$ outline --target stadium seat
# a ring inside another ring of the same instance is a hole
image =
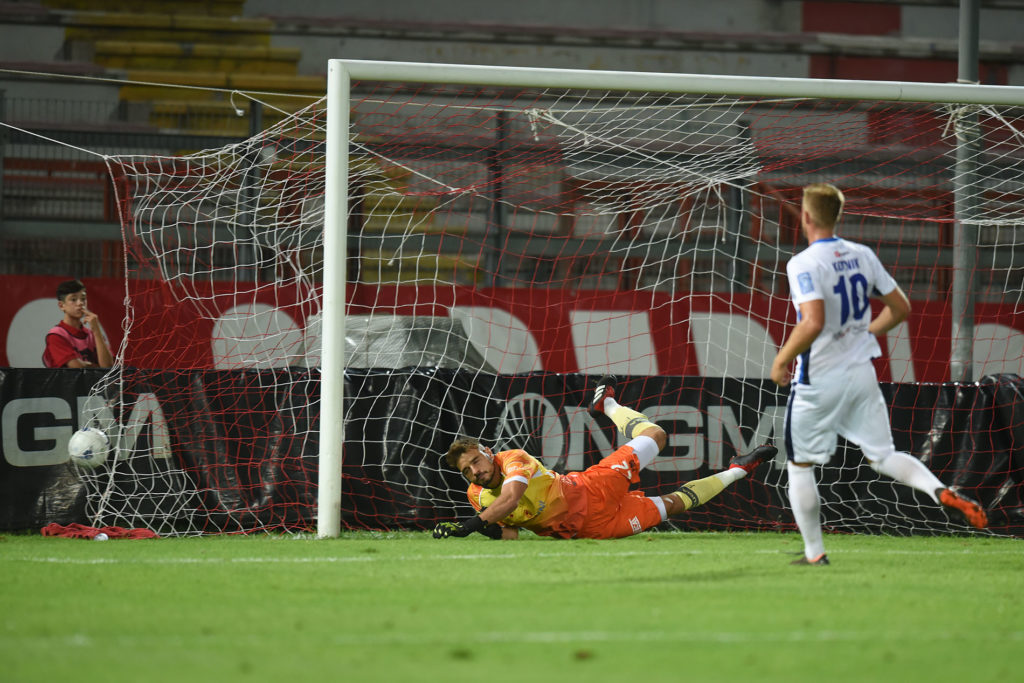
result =
[[[144,4],[149,12],[167,15],[172,14],[184,14],[232,17],[241,15],[246,0],[148,0]],[[45,5],[55,9],[95,11],[97,7],[97,0],[45,0]],[[111,12],[136,12],[140,4],[137,0],[104,0],[103,5],[104,9]]]
[[[301,55],[298,48],[275,48],[264,45],[245,45],[193,44],[178,42],[150,41],[102,40],[96,42],[94,48],[95,62],[109,68],[179,71],[218,71],[231,72],[243,70],[266,74],[295,74],[295,66]]]
[[[66,53],[78,61],[89,61],[130,81],[120,88],[120,100],[148,118],[149,123],[158,128],[202,134],[248,135],[250,123],[236,113],[247,106],[244,98],[232,100],[226,91],[240,90],[262,93],[258,98],[270,105],[264,111],[263,125],[270,125],[326,93],[325,77],[299,75],[297,70],[302,51],[294,47],[271,47],[272,20],[241,16],[244,3],[238,0],[187,0],[183,2],[159,1],[154,3],[112,2],[106,4],[107,11],[95,11],[95,4],[78,0],[52,0],[47,6],[64,10]],[[266,93],[308,96],[304,97],[275,97]],[[192,87],[166,88],[166,84]]]

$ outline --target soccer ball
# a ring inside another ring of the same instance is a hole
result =
[[[105,433],[96,428],[88,427],[78,430],[73,434],[68,443],[68,449],[71,461],[77,465],[89,468],[99,467],[106,459],[109,448],[109,440]]]

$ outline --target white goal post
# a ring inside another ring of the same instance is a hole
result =
[[[346,225],[349,213],[350,89],[353,81],[488,86],[503,88],[565,89],[636,92],[846,100],[1024,106],[1024,88],[974,85],[746,77],[476,66],[349,60],[330,60],[328,65],[326,173],[322,310],[322,373],[317,534],[321,538],[338,536],[341,526],[343,423],[343,395],[347,242]]]

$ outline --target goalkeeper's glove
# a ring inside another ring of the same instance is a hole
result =
[[[502,527],[496,523],[492,523],[487,525],[484,529],[480,530],[480,533],[494,540],[501,540],[503,536]]]
[[[488,524],[478,516],[474,516],[463,521],[437,523],[433,531],[433,537],[437,539],[451,537],[465,537],[474,532],[479,532],[493,539],[500,539],[502,534],[500,525],[494,523]]]

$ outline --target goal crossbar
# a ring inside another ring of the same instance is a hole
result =
[[[625,90],[674,93],[698,93],[768,97],[799,97],[837,99],[866,99],[888,101],[1006,105],[1024,105],[1024,86],[998,86],[958,83],[921,83],[917,82],[734,76],[598,70],[584,70],[352,60],[329,60],[329,69],[339,69],[355,80],[436,83],[517,87]]]

